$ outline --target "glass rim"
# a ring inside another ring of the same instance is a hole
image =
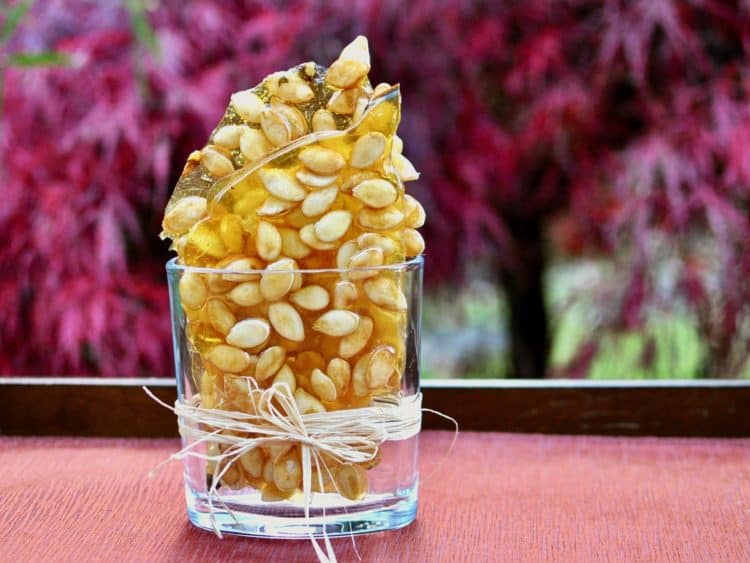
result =
[[[233,274],[260,275],[269,273],[318,274],[345,274],[350,272],[363,271],[388,272],[416,270],[424,266],[424,254],[420,255],[409,260],[391,264],[353,268],[324,268],[283,270],[253,269],[238,269],[216,268],[196,266],[190,266],[178,263],[178,257],[174,257],[167,261],[166,268],[168,274],[179,272],[187,272],[201,274]]]

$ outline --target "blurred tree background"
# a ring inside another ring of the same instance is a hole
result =
[[[747,377],[750,348],[750,162],[746,148],[750,139],[750,5],[708,0],[531,0],[523,1],[355,0],[266,2],[37,0],[7,3],[0,14],[1,121],[0,126],[0,344],[0,374],[172,375],[164,264],[169,252],[157,236],[163,207],[188,153],[203,142],[223,112],[231,92],[252,86],[268,73],[309,59],[328,65],[344,44],[359,32],[370,37],[374,81],[400,82],[405,99],[401,132],[410,159],[424,175],[413,189],[428,211],[426,270],[430,283],[425,313],[425,360],[427,375],[535,377]]]

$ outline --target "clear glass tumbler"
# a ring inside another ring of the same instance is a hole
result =
[[[359,269],[283,270],[222,270],[182,266],[174,259],[167,263],[178,399],[208,409],[239,412],[255,412],[250,395],[276,385],[285,385],[303,416],[416,399],[419,395],[421,306],[423,261],[420,257],[404,263]],[[220,440],[196,443],[183,431],[183,446],[206,457],[184,457],[184,477],[188,514],[192,523],[200,528],[250,536],[281,538],[300,538],[357,534],[401,528],[416,518],[418,435],[383,441],[373,459],[363,463],[347,463],[325,455],[327,469],[312,473],[313,489],[308,504],[304,502],[300,443],[281,441],[253,448],[230,464],[210,459],[224,450]],[[212,481],[219,486],[210,500]],[[192,421],[181,418],[181,423],[191,428]]]

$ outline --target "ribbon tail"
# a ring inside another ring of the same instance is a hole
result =
[[[324,524],[324,541],[326,548],[326,550],[332,563],[336,563],[336,558],[334,550]],[[316,451],[315,454],[315,462],[317,475],[318,475],[319,489],[322,493],[324,490],[323,480],[320,469],[320,457]],[[324,503],[322,507],[324,522],[326,519],[326,508]],[[353,534],[351,536],[353,540]]]
[[[453,423],[454,427],[454,433],[448,450],[441,460],[437,464],[433,466],[431,471],[425,476],[424,481],[428,480],[434,476],[438,470],[450,456],[458,439],[459,433],[459,425],[456,419],[439,411],[427,408],[421,408],[421,412],[427,412],[438,416]]]
[[[301,448],[302,473],[303,483],[303,499],[306,524],[308,531],[308,535],[320,563],[337,563],[336,556],[326,530],[325,521],[323,524],[323,530],[324,544],[326,548],[325,553],[312,533],[312,523],[310,514],[310,510],[312,502],[312,464],[310,446],[303,444]]]

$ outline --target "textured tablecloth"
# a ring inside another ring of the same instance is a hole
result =
[[[418,520],[401,531],[356,537],[363,561],[447,561],[750,561],[750,440],[618,438],[462,433],[449,459],[421,484]],[[179,464],[171,462],[152,479],[148,471],[177,448],[175,440],[0,438],[0,561],[313,561],[315,556],[308,541],[274,541],[229,537],[223,540],[191,526],[186,517]],[[424,475],[432,471],[449,446],[451,433],[424,432],[421,445],[421,469]],[[349,538],[333,540],[340,561],[357,561]]]

